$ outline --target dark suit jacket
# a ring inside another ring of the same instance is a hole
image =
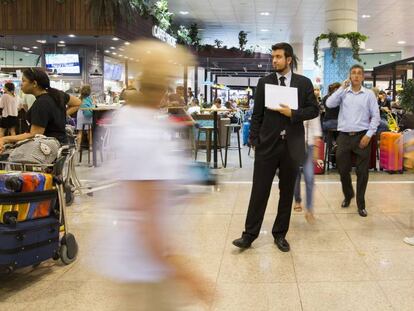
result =
[[[289,152],[293,160],[298,164],[303,163],[305,152],[305,145],[303,121],[315,118],[319,115],[319,110],[312,83],[307,77],[292,73],[290,86],[298,88],[298,110],[292,110],[292,117],[289,118],[275,111],[270,110],[265,107],[265,84],[278,84],[276,73],[273,73],[260,79],[258,83],[255,98],[254,109],[251,122],[250,135],[249,139],[251,143],[256,149],[255,155],[257,159],[271,157],[275,154],[276,148],[276,144],[280,137],[280,133],[286,126],[287,143]]]

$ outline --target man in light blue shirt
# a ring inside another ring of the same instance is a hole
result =
[[[373,92],[363,87],[362,83],[364,79],[364,68],[359,65],[353,65],[350,70],[350,80],[346,80],[338,90],[329,97],[326,103],[328,108],[340,107],[338,122],[338,130],[340,134],[337,140],[338,149],[336,154],[338,169],[340,174],[343,193],[345,198],[341,206],[344,208],[349,207],[351,199],[355,196],[350,173],[352,168],[352,154],[356,155],[357,193],[357,204],[359,215],[363,217],[367,217],[367,212],[365,208],[365,194],[369,176],[370,144],[372,136],[376,133],[380,120],[380,114],[376,98]]]

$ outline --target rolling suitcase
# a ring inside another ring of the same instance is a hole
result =
[[[4,223],[7,218],[15,217],[18,222],[39,218],[48,217],[56,202],[56,192],[53,188],[53,177],[49,174],[30,172],[14,172],[0,171],[0,223]],[[15,204],[8,204],[12,202]]]
[[[403,141],[401,133],[387,132],[382,132],[380,138],[380,170],[387,170],[390,174],[395,173],[403,173]]]
[[[413,170],[414,168],[414,130],[405,130],[403,133],[403,146],[404,164],[404,168],[408,170]]]
[[[59,229],[60,225],[58,219],[54,215],[46,218],[27,221],[12,225],[0,224],[0,272],[7,273],[13,271],[14,269],[36,265],[51,258],[59,258]]]

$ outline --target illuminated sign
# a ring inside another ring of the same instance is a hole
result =
[[[152,29],[152,33],[154,37],[174,47],[176,47],[177,39],[168,34],[168,33],[159,27],[155,25]]]

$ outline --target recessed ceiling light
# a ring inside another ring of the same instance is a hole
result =
[[[113,47],[110,47],[110,49],[115,50],[117,48]]]
[[[190,13],[187,11],[180,11],[179,13],[182,15],[187,15]]]
[[[373,51],[373,49],[371,48],[367,48],[366,51]]]
[[[268,32],[270,30],[268,29],[261,29],[262,32]]]
[[[114,41],[119,41],[119,38],[115,37],[111,39]]]
[[[128,59],[128,56],[124,56],[125,59]]]
[[[30,50],[30,48],[26,47],[22,47],[22,49],[26,51]]]
[[[372,16],[365,14],[364,13],[361,17],[365,19],[365,18],[369,18]]]
[[[119,48],[120,51],[126,51],[122,48]]]
[[[126,42],[123,44],[127,45],[130,45],[130,42]]]
[[[405,44],[407,42],[405,41],[399,41],[396,43],[401,44]]]
[[[36,40],[36,42],[43,44],[44,44],[48,41],[44,40]]]
[[[268,16],[271,14],[268,12],[261,12],[260,15],[264,16]]]
[[[60,44],[65,44],[65,41],[59,41]]]
[[[57,44],[58,47],[65,47],[67,45],[63,44]]]
[[[76,37],[74,34],[70,34],[69,37],[73,38]]]
[[[105,53],[110,53],[110,51],[109,50],[105,50]]]
[[[117,55],[117,53],[113,52],[112,51],[112,55]]]
[[[34,49],[38,49],[38,47],[36,46],[31,47]]]

